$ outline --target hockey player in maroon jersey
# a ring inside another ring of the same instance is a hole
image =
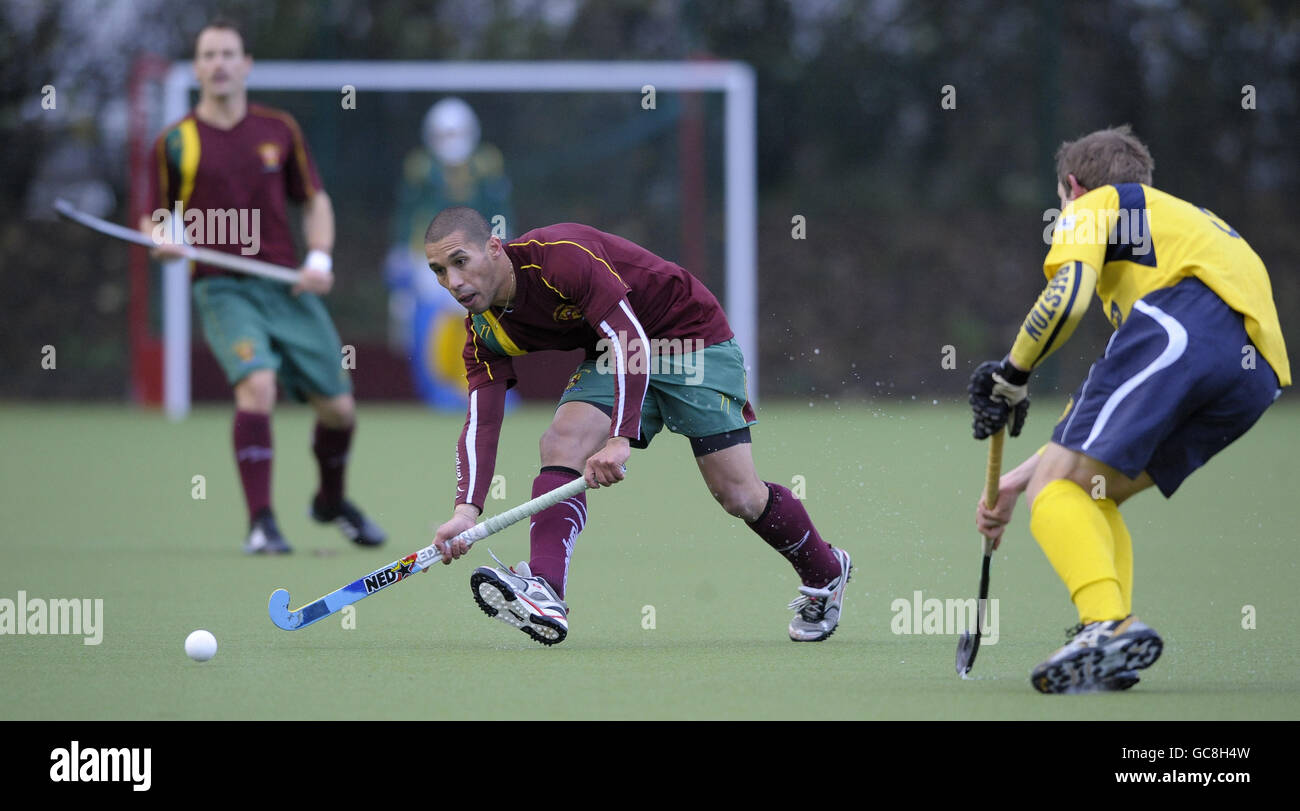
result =
[[[457,448],[458,489],[452,518],[437,529],[435,541],[444,547],[444,563],[465,554],[465,543],[452,539],[477,521],[491,481],[507,388],[515,382],[511,358],[535,350],[580,348],[586,350],[540,443],[541,469],[533,484],[534,497],[583,476],[593,488],[623,481],[631,447],[643,448],[662,427],[687,436],[706,486],[726,512],[741,519],[790,562],[802,580],[788,634],[795,641],[820,641],[832,635],[838,623],[851,565],[848,553],[823,541],[801,503],[786,487],[760,479],[754,467],[749,426],[757,421],[747,397],[743,357],[717,299],[692,274],[625,239],[572,222],[536,229],[506,243],[491,234],[486,220],[471,208],[457,207],[441,211],[426,231],[426,258],[439,281],[467,311],[464,356],[469,387],[468,417]],[[470,577],[474,596],[483,610],[548,646],[562,641],[568,633],[566,591],[570,555],[588,517],[585,495],[579,495],[539,513],[532,521],[530,560],[513,568],[479,567]]]
[[[196,38],[195,71],[200,87],[199,101],[193,110],[158,136],[150,162],[152,214],[143,216],[138,227],[159,243],[156,256],[179,257],[167,220],[180,212],[188,238],[212,249],[252,256],[281,265],[296,266],[287,202],[300,203],[307,256],[301,264],[301,281],[292,290],[278,282],[240,275],[198,263],[193,269],[193,296],[208,344],[232,386],[236,408],[233,430],[235,456],[248,511],[249,531],[243,550],[259,555],[291,552],[277,525],[271,502],[272,439],[270,417],[277,395],[277,380],[296,399],[309,401],[317,415],[312,446],[321,481],[308,509],[315,521],[335,524],[349,540],[364,547],[384,543],[385,533],[344,496],[344,477],[355,424],[355,408],[350,379],[342,364],[340,339],[320,297],[332,289],[333,210],[298,124],[287,113],[247,102],[246,80],[253,63],[238,29],[229,21],[215,20],[204,27]]]

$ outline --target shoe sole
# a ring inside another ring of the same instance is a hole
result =
[[[834,634],[838,627],[839,622],[843,614],[843,599],[841,599],[839,616],[837,616],[836,625],[823,634],[817,637],[801,638],[795,637],[792,633],[790,636],[791,641],[798,642],[811,642],[824,641]],[[844,552],[845,560],[843,568],[847,570],[847,576],[844,583],[845,590],[847,585],[851,580],[853,569],[851,563],[851,559],[847,551],[840,550]]]
[[[1154,630],[1149,629],[1110,640],[1099,648],[1084,649],[1065,659],[1038,667],[1031,675],[1031,683],[1040,693],[1051,694],[1127,689],[1138,682],[1137,674],[1128,672],[1147,668],[1156,662],[1163,651],[1163,641]]]
[[[470,585],[475,601],[483,612],[523,632],[535,641],[546,646],[552,646],[564,641],[567,635],[567,628],[551,619],[534,615],[524,604],[512,588],[493,573],[477,571],[471,575]]]
[[[1129,689],[1139,683],[1140,678],[1135,671],[1122,671],[1102,683],[1102,689],[1108,691],[1121,691]]]

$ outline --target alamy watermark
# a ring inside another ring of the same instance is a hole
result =
[[[118,782],[131,783],[133,791],[148,791],[151,787],[151,748],[111,748],[81,747],[79,741],[73,740],[68,747],[57,747],[50,752],[51,767],[48,775],[52,782]]]
[[[1145,256],[1152,251],[1147,208],[1139,208],[1094,211],[1088,209],[1063,215],[1060,209],[1051,208],[1044,210],[1043,221],[1048,223],[1043,232],[1044,242],[1049,245],[1092,245],[1103,244],[1128,246],[1134,256]]]
[[[597,374],[615,374],[622,370],[620,356],[626,357],[627,373],[659,375],[677,374],[686,376],[683,383],[687,385],[698,385],[703,381],[704,345],[703,339],[674,339],[652,338],[644,342],[638,337],[629,337],[621,331],[615,338],[601,338],[597,343],[596,349],[599,354],[595,362]]]
[[[103,638],[103,599],[58,599],[28,598],[25,591],[19,590],[16,599],[0,598],[0,635],[82,635],[84,645],[99,645]]]
[[[216,246],[239,245],[241,255],[250,256],[258,254],[260,247],[260,209],[233,208],[217,209],[184,208],[180,201],[176,201],[172,210],[161,208],[155,210],[149,217],[154,225],[150,236],[157,245],[184,243],[195,246]]]
[[[890,608],[894,615],[890,623],[891,631],[897,635],[958,635],[968,630],[974,631],[976,627],[977,610],[979,601],[975,598],[953,599],[923,598],[923,591],[915,590],[911,599],[899,598],[892,601]],[[984,622],[980,625],[982,632],[982,645],[995,645],[999,637],[999,607],[997,597],[986,601]]]

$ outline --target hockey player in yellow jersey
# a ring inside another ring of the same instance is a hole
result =
[[[1030,530],[1067,588],[1080,617],[1069,641],[1033,670],[1030,682],[1043,693],[1125,689],[1138,682],[1137,670],[1153,665],[1163,650],[1161,637],[1133,614],[1133,548],[1119,505],[1154,484],[1168,498],[1191,473],[1249,429],[1292,379],[1266,267],[1239,232],[1210,211],[1151,187],[1154,162],[1146,146],[1126,126],[1094,132],[1062,145],[1057,154],[1058,193],[1063,208],[1051,232],[1051,247],[1042,268],[1050,282],[1026,318],[1006,358],[979,365],[969,386],[977,440],[1008,427],[1012,436],[1020,434],[1028,408],[1027,385],[1032,370],[1069,338],[1095,294],[1116,331],[1070,400],[1047,446],[1000,479],[1002,497],[992,511],[981,501],[977,508],[977,527],[998,544],[1021,491],[1031,509]]]

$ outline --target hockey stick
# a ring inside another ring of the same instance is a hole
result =
[[[292,630],[305,627],[339,611],[343,608],[428,568],[442,560],[441,550],[432,544],[414,553],[380,568],[345,586],[293,611],[288,610],[290,595],[286,589],[277,589],[270,596],[268,609],[271,620],[281,629]],[[471,544],[584,491],[588,487],[585,479],[581,477],[514,508],[494,516],[461,533],[457,538]]]
[[[295,285],[299,280],[299,272],[294,269],[252,258],[189,245],[174,245],[183,253],[185,258],[230,270]],[[59,199],[53,205],[58,214],[66,218],[105,235],[150,248],[158,247],[159,243],[139,231],[107,221],[78,210],[65,200]]]
[[[968,629],[963,632],[957,647],[956,658],[956,669],[959,676],[965,677],[972,668],[979,648],[986,612],[990,578],[990,568],[993,545],[992,539],[985,537],[983,541],[983,554],[975,633],[973,637]],[[1005,430],[1000,430],[990,438],[988,454],[984,502],[989,510],[995,509],[999,498],[999,485]]]

